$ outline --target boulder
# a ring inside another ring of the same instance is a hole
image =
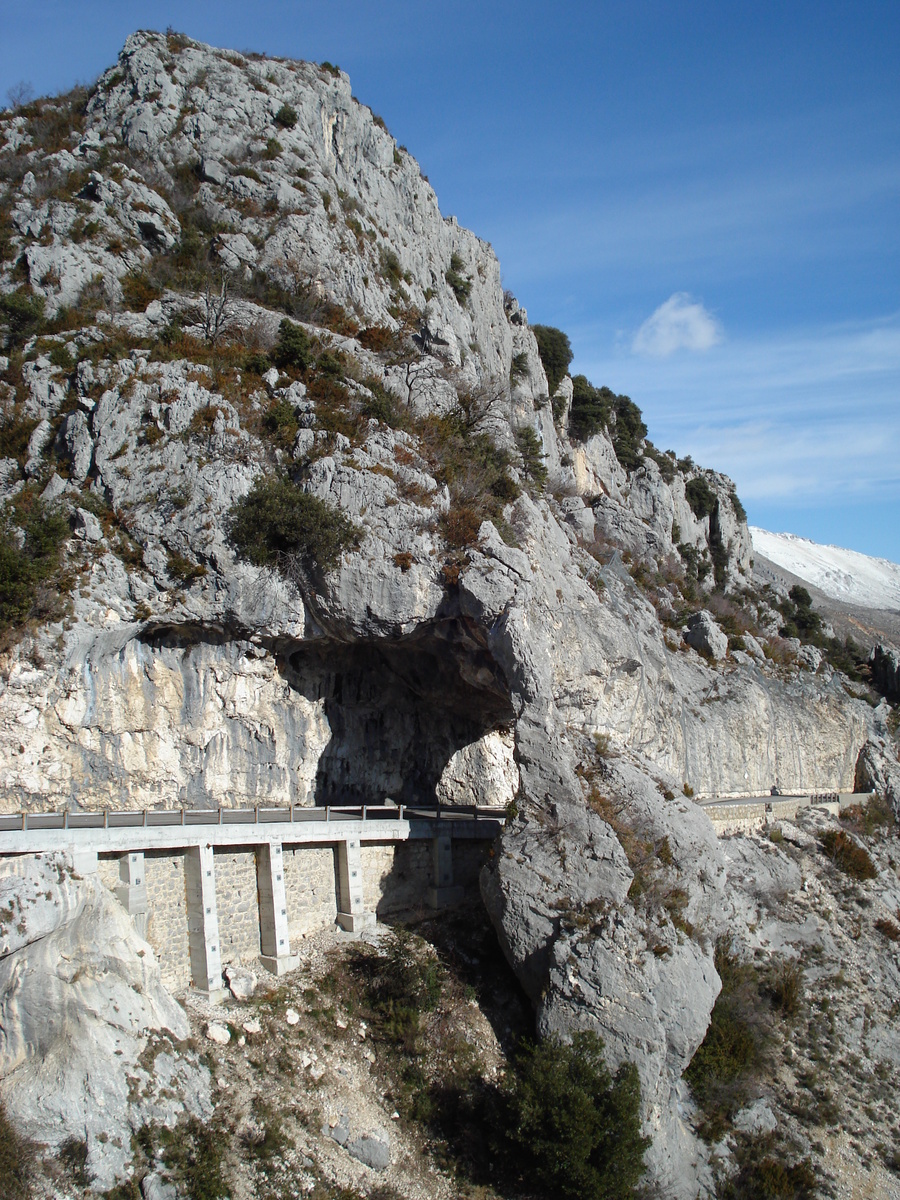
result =
[[[258,985],[258,976],[253,972],[245,968],[230,966],[225,968],[223,973],[227,982],[228,987],[235,999],[244,1001],[250,999],[254,994]]]
[[[378,1129],[372,1132],[364,1134],[360,1137],[346,1143],[346,1148],[349,1154],[372,1169],[378,1171],[385,1171],[391,1164],[391,1152],[390,1137],[387,1131],[382,1129]]]
[[[221,185],[225,183],[227,179],[227,174],[225,169],[220,162],[211,158],[205,157],[200,160],[200,175],[203,180],[217,185]]]
[[[719,660],[725,658],[728,648],[728,638],[708,611],[701,610],[690,617],[683,636],[686,643],[711,660]]]
[[[159,1174],[155,1172],[151,1172],[142,1179],[140,1184],[143,1200],[178,1200],[178,1191],[176,1185],[167,1181]]]

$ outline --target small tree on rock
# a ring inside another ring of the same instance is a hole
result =
[[[536,1045],[526,1045],[517,1057],[505,1097],[507,1141],[505,1147],[511,1169],[527,1178],[528,1195],[555,1200],[627,1200],[632,1197],[644,1170],[643,1157],[650,1143],[640,1132],[640,1085],[634,1064],[623,1064],[613,1076],[605,1064],[602,1040],[591,1032],[577,1032],[570,1045],[551,1037]]]

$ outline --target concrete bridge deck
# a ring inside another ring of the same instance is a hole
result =
[[[190,973],[194,987],[216,999],[222,995],[222,964],[216,886],[215,853],[242,847],[255,855],[260,957],[264,967],[279,975],[298,964],[290,945],[283,847],[333,845],[336,856],[337,922],[350,932],[375,924],[375,914],[364,907],[362,844],[428,840],[431,844],[431,881],[424,898],[436,910],[462,898],[462,888],[453,885],[453,840],[492,840],[504,826],[506,810],[473,806],[343,805],[316,808],[193,809],[0,814],[0,858],[65,850],[78,873],[97,872],[100,858],[118,860],[117,897],[134,919],[139,932],[145,935],[149,913],[145,853],[165,851],[183,856]]]
[[[342,806],[238,809],[106,810],[95,812],[43,812],[0,814],[0,855],[68,850],[106,853],[203,845],[226,846],[277,840],[290,844],[331,843],[354,837],[362,841],[391,841],[437,837],[492,839],[504,825],[505,809],[474,806]]]

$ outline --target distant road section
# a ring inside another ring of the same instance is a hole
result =
[[[750,530],[755,552],[784,570],[815,587],[826,596],[852,606],[875,609],[900,611],[900,565],[885,559],[871,557],[851,550],[829,545],[821,545],[793,534],[769,532],[752,526]]]

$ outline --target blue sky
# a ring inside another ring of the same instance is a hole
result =
[[[360,0],[230,3],[31,2],[30,6],[4,4],[0,97],[20,79],[47,93],[93,78],[110,63],[133,28],[171,26],[214,44],[334,62],[349,72],[356,95],[378,112],[430,176],[444,210],[494,243],[506,282],[535,320],[566,329],[575,350],[574,369],[631,396],[643,408],[653,441],[732,475],[753,523],[900,560],[900,4],[871,2],[641,3],[458,2],[451,6]]]

